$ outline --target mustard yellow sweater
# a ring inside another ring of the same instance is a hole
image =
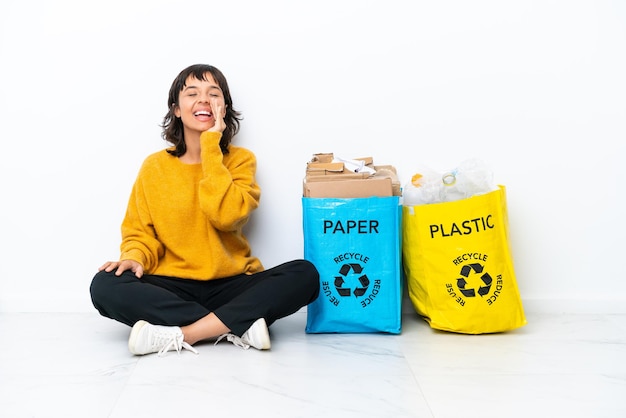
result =
[[[256,159],[253,153],[245,148],[230,146],[228,154],[223,155],[219,147],[220,133],[204,132],[201,137],[201,164],[186,165],[163,149],[147,157],[140,170],[132,190],[122,228],[121,259],[135,260],[143,265],[144,273],[199,280],[208,280],[232,276],[243,273],[249,274],[263,270],[260,260],[251,255],[249,244],[241,231],[252,211],[258,207],[260,196],[260,189],[255,180]]]

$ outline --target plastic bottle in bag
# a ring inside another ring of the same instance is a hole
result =
[[[486,193],[495,190],[496,186],[493,182],[493,173],[480,159],[469,159],[462,162],[454,169],[441,173],[426,167],[422,167],[403,188],[403,205],[410,206],[434,203],[455,201]]]
[[[493,183],[493,173],[485,163],[478,159],[469,159],[462,162],[454,169],[443,174],[442,176],[441,201],[447,202],[459,200],[487,193],[496,189]]]
[[[424,166],[420,171],[412,176],[411,181],[407,183],[403,189],[403,205],[408,206],[412,206],[424,204],[435,203],[439,201],[440,199],[439,174],[436,172]]]

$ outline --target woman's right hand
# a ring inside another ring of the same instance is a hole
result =
[[[116,269],[115,274],[116,276],[120,276],[125,270],[130,270],[134,273],[137,278],[141,278],[143,275],[143,266],[136,261],[132,260],[121,260],[119,261],[109,261],[103,264],[98,270],[103,271],[110,272]]]

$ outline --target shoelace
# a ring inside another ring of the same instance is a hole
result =
[[[179,355],[183,348],[191,351],[196,354],[200,353],[189,344],[183,340],[184,336],[181,334],[178,335],[172,335],[168,342],[167,339],[162,348],[158,352],[158,356],[162,357],[173,347]]]
[[[225,338],[236,346],[240,347],[246,350],[250,348],[250,344],[249,344],[245,342],[239,337],[231,333],[227,333],[220,336],[219,336],[215,343],[216,346],[221,340]]]

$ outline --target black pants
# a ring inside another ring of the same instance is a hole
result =
[[[212,312],[236,335],[241,336],[258,318],[264,318],[269,326],[276,320],[292,314],[315,300],[319,292],[319,274],[313,264],[305,260],[295,260],[252,275],[243,274],[227,278],[206,281],[192,280],[152,275],[144,275],[140,280],[129,269],[118,277],[112,272],[98,272],[93,279],[90,288],[92,301],[97,310],[104,316],[131,326],[136,322],[143,319],[155,325],[184,326],[192,323]]]

